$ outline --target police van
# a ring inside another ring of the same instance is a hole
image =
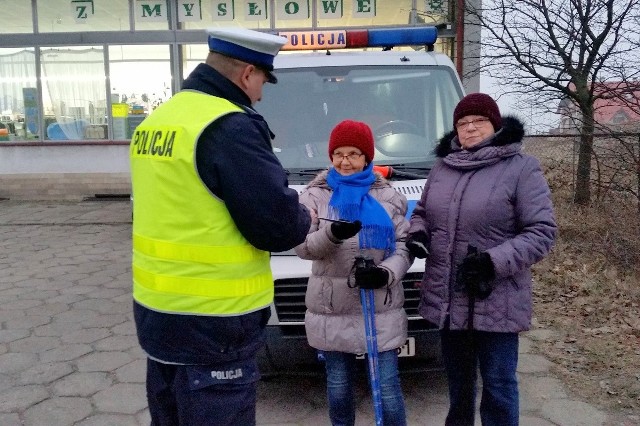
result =
[[[433,151],[440,137],[452,128],[453,109],[463,95],[463,89],[453,64],[447,55],[432,51],[438,35],[435,26],[360,30],[281,32],[289,41],[274,61],[278,84],[264,86],[264,96],[256,108],[266,119],[276,136],[273,142],[273,150],[288,173],[290,186],[301,192],[307,183],[330,164],[327,152],[329,134],[336,124],[346,118],[368,123],[373,130],[376,150],[374,164],[409,201],[409,216],[423,189],[428,173],[435,160]],[[271,263],[275,284],[275,297],[268,329],[266,349],[259,355],[263,373],[316,371],[320,365],[318,353],[307,344],[304,327],[306,285],[311,271],[311,262],[299,258],[291,251],[272,254]],[[437,367],[439,362],[439,340],[437,330],[418,315],[419,287],[424,269],[424,260],[417,259],[404,278],[405,309],[409,317],[409,337],[399,352],[402,371]]]

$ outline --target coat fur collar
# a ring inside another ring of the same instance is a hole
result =
[[[493,137],[492,146],[501,146],[521,142],[525,133],[523,124],[516,116],[504,116],[502,119],[502,127]],[[457,132],[453,129],[441,138],[438,145],[435,150],[436,156],[441,158],[446,156],[454,150],[451,146],[453,138],[457,136]]]

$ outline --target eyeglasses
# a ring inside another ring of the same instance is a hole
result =
[[[481,118],[476,118],[471,120],[465,121],[458,121],[455,125],[456,129],[460,131],[461,130],[465,130],[467,129],[469,124],[474,124],[472,125],[476,128],[485,124],[490,121],[488,118],[484,117],[479,117]]]
[[[364,155],[363,153],[359,153],[351,152],[353,153],[346,154],[336,153],[332,154],[332,160],[335,162],[341,162],[345,159],[346,159],[351,162],[358,160],[360,157]]]

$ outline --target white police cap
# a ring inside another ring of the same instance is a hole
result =
[[[241,28],[207,28],[209,50],[215,52],[252,64],[261,68],[265,71],[270,83],[276,83],[278,79],[270,72],[274,70],[273,63],[274,58],[282,47],[287,43],[287,38],[252,30]]]

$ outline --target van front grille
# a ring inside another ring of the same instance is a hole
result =
[[[417,284],[420,284],[423,274],[422,272],[417,273],[407,273],[403,279],[404,295],[405,297],[404,308],[409,318],[420,316],[418,312],[418,307],[420,300],[420,290]]]
[[[279,279],[275,281],[275,289],[274,302],[278,318],[281,323],[286,322],[303,322],[306,310],[305,301],[305,296],[308,279],[307,277],[299,278]]]
[[[274,303],[278,318],[280,323],[295,322],[304,322],[304,318],[306,309],[305,302],[305,295],[308,279],[306,278],[289,278],[275,280],[275,288]],[[405,297],[404,307],[409,317],[419,317],[418,308],[420,297],[420,293],[419,289],[415,284],[420,282],[422,277],[422,273],[409,273],[404,276],[403,282]]]

